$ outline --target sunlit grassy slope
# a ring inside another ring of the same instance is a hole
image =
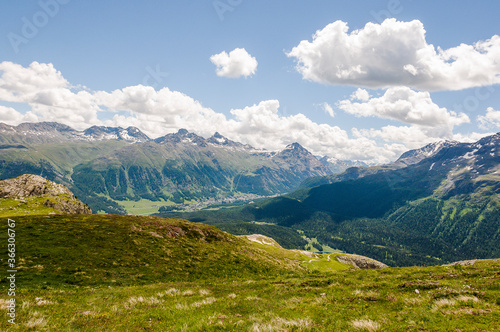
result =
[[[8,199],[4,198],[0,199],[0,218],[12,217],[14,216],[37,215],[59,214],[63,212],[59,210],[55,207],[67,204],[79,204],[83,205],[81,202],[67,194],[61,194],[57,196],[42,196],[44,197],[32,196],[26,197],[22,199]]]
[[[255,278],[161,282],[146,285],[124,286],[60,286],[41,289],[21,288],[17,295],[17,325],[11,327],[4,318],[0,323],[1,331],[287,331],[499,331],[500,311],[499,260],[489,260],[467,266],[396,268],[302,275],[270,276],[265,274]],[[0,310],[5,311],[7,296],[0,297]]]
[[[43,198],[39,197],[28,197],[22,200],[14,199],[0,199],[0,218],[4,218],[32,214],[48,215],[50,213],[54,213],[59,212],[53,208],[46,205],[45,202],[48,200],[54,200],[54,197]]]
[[[257,243],[223,232],[212,226],[175,219],[166,219],[154,217],[121,216],[115,215],[41,215],[39,216],[18,216],[12,217],[16,222],[16,238],[19,261],[18,265],[19,277],[25,285],[46,286],[66,284],[77,285],[128,285],[158,282],[218,278],[253,277],[261,275],[279,275],[285,273],[304,273],[308,270],[304,263],[312,259],[299,252]],[[319,265],[332,265],[321,269],[347,268],[339,262],[325,262]],[[1,226],[1,237],[6,240],[6,223]],[[7,257],[4,245],[2,261]],[[6,282],[3,275],[1,281]]]

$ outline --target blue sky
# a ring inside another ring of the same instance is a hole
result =
[[[390,51],[398,53],[397,42],[417,37],[405,37],[403,33],[425,29],[425,44],[445,50],[465,44],[471,47],[500,33],[500,3],[496,1],[427,1],[289,1],[280,0],[160,1],[106,1],[42,0],[17,2],[5,1],[0,4],[0,61],[4,75],[0,83],[0,121],[12,124],[22,121],[59,120],[79,129],[95,124],[118,125],[135,125],[153,137],[177,130],[181,126],[205,136],[216,129],[231,138],[263,148],[277,149],[296,140],[315,153],[341,158],[383,162],[394,159],[403,151],[439,139],[475,140],[482,135],[498,131],[500,115],[499,71],[494,61],[480,70],[489,72],[489,78],[484,78],[479,69],[465,77],[463,66],[478,66],[465,47],[456,53],[466,61],[464,65],[433,85],[429,78],[397,81],[401,76],[384,79],[376,77],[387,64],[375,64],[365,79],[337,79],[329,64],[358,68],[356,61],[360,61],[360,71],[371,64],[358,56],[343,62],[336,53],[352,52],[353,43],[335,43],[334,31],[327,32],[325,27],[342,20],[348,27],[347,37],[355,30],[364,30],[369,21],[385,31],[402,31],[391,50],[392,39],[360,47],[358,52],[364,52],[387,44]],[[252,75],[233,78],[218,75],[211,57],[222,52],[229,53],[236,49],[244,49],[258,64]],[[30,91],[8,84],[5,73],[10,71],[23,78],[46,70],[59,73],[49,87],[30,85]],[[415,107],[425,107],[417,120],[409,120],[408,110],[393,108],[389,103],[397,103],[396,99],[417,101]],[[325,62],[296,69],[301,62],[318,61],[308,55],[320,52]],[[493,40],[484,52],[492,58],[498,55],[498,42]],[[138,93],[138,85],[151,85],[155,92],[141,89],[141,100],[136,103],[130,95]],[[314,43],[312,34],[323,29],[327,44]],[[144,95],[161,100],[162,107],[147,105]],[[359,88],[368,93],[363,99],[353,99],[352,94]],[[22,70],[30,67],[33,62],[53,68],[37,67],[23,75]],[[290,55],[302,41],[310,44]],[[395,59],[407,60],[404,54],[392,54]],[[384,24],[384,19],[396,18],[391,24]],[[326,110],[326,103],[334,113],[333,118]],[[36,31],[27,29],[25,24],[33,24]],[[155,94],[163,88],[168,88],[168,92]],[[431,76],[442,70],[436,67]],[[420,25],[409,25],[417,19]],[[463,80],[470,83],[453,84]],[[372,43],[368,37],[363,43]]]

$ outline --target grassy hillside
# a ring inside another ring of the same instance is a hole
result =
[[[22,200],[14,199],[0,199],[0,218],[12,217],[17,216],[23,216],[28,214],[35,215],[45,215],[62,213],[53,206],[61,202],[55,197],[29,197]],[[69,197],[62,197],[63,198],[69,199]],[[61,197],[61,196],[57,198],[61,199]]]
[[[263,200],[263,202],[246,206],[215,210],[201,210],[193,212],[168,212],[158,213],[158,215],[177,218],[187,219],[196,222],[200,222],[215,226],[220,229],[229,233],[237,235],[262,234],[274,238],[282,247],[290,249],[303,249],[307,243],[296,230],[280,225],[275,224],[275,220],[266,216],[262,219],[254,213],[256,209],[263,207],[270,200]],[[285,210],[292,215],[292,218],[300,217],[300,214],[294,214],[292,209]],[[271,208],[264,211],[271,211]]]
[[[252,242],[221,231],[214,227],[177,219],[165,219],[154,217],[144,217],[109,215],[67,215],[41,216],[21,216],[13,217],[16,222],[16,238],[18,257],[18,276],[25,286],[46,286],[66,284],[73,285],[128,285],[170,281],[228,278],[255,277],[259,275],[275,275],[304,272],[308,270],[302,263],[312,259],[298,252]],[[6,224],[0,227],[2,241],[7,239]],[[6,260],[6,246],[2,246],[2,261]],[[1,285],[6,285],[5,274],[0,281]],[[332,259],[331,266],[338,266]]]

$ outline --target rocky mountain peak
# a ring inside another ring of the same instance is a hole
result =
[[[500,143],[500,132],[493,135],[485,137],[481,139],[475,143],[476,147],[489,146],[499,145]]]
[[[146,142],[150,140],[150,138],[135,127],[129,127],[125,129],[121,127],[94,126],[93,126],[83,132],[84,136],[92,139],[90,140],[106,140],[111,139],[122,140],[130,142]]]
[[[295,142],[293,143],[292,143],[288,145],[287,145],[285,149],[292,150],[306,150],[306,149],[302,147],[299,143]]]
[[[157,143],[162,144],[169,144],[167,143],[176,144],[184,144],[195,145],[203,147],[207,145],[206,140],[202,137],[194,133],[192,133],[187,130],[182,128],[177,131],[177,133],[171,133],[153,140]]]
[[[182,128],[178,130],[177,135],[184,136],[185,136],[189,134],[189,131],[183,128]]]
[[[298,143],[293,143],[288,145],[284,149],[273,156],[273,160],[280,160],[285,163],[290,167],[295,170],[304,172],[307,170],[314,170],[319,176],[323,176],[331,173],[329,169],[310,152]]]
[[[218,145],[226,145],[231,142],[232,143],[234,143],[222,135],[218,132],[214,132],[216,133],[211,137],[207,139],[207,142],[210,143]]]
[[[285,155],[304,156],[311,157],[317,160],[317,158],[313,156],[310,152],[297,142],[295,142],[286,146],[284,150],[282,150],[279,154]]]
[[[252,150],[253,148],[249,145],[245,145],[241,143],[233,141],[220,134],[219,132],[216,132],[213,136],[207,139],[206,142],[212,145],[217,146],[233,149],[242,150],[246,149],[248,150]]]

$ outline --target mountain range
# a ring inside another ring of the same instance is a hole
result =
[[[155,139],[150,138],[134,126],[129,128],[94,126],[80,132],[60,123],[43,122],[39,123],[25,123],[15,126],[0,124],[0,179],[12,178],[26,173],[40,175],[67,186],[95,211],[114,213],[125,213],[119,201],[146,199],[152,201],[162,200],[177,203],[219,197],[236,196],[244,194],[267,195],[283,194],[294,190],[305,180],[311,177],[331,174],[332,170],[298,143],[292,143],[280,151],[269,151],[256,149],[248,145],[232,141],[218,133],[207,139],[183,129]]]
[[[125,129],[117,127],[93,126],[83,131],[78,131],[68,126],[54,122],[42,122],[38,123],[23,123],[17,126],[10,126],[0,122],[0,143],[5,144],[22,143],[29,144],[52,143],[58,143],[80,141],[85,141],[89,142],[94,141],[113,140],[117,140],[136,143],[150,141],[150,138],[135,127],[129,127]]]

